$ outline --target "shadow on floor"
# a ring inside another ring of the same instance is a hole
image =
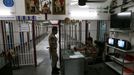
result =
[[[88,65],[88,66],[87,70],[86,75],[121,75],[119,74],[113,70],[103,63],[97,63],[99,64]]]
[[[37,67],[36,68],[33,66],[21,67],[20,69],[16,70],[13,71],[13,75],[51,75],[51,68],[50,64],[44,62],[42,63]],[[86,71],[85,75],[120,75],[114,71],[103,63],[97,63],[99,64],[89,65],[88,64],[87,73]]]
[[[36,67],[32,66],[21,67],[18,69],[17,70],[13,70],[13,75],[51,75],[51,68],[50,63],[45,63],[45,62],[44,60],[41,64]]]

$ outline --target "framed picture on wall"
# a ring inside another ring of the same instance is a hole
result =
[[[65,0],[52,0],[52,9],[53,15],[64,15],[66,11],[64,10],[66,10],[65,7],[66,9],[65,4]]]
[[[25,0],[25,13],[28,14],[39,14],[40,13],[39,8],[39,0]]]
[[[26,14],[45,14],[46,13],[51,14],[52,5],[52,1],[50,0],[25,0],[25,8]]]
[[[46,14],[44,13],[51,14],[52,4],[52,0],[39,0],[39,10],[41,14]]]

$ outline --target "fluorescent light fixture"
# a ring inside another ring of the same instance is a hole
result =
[[[79,3],[77,2],[74,2],[70,3],[70,5],[75,5]]]
[[[11,10],[0,9],[0,16],[8,16],[12,15],[10,11]]]
[[[88,11],[82,10],[84,11],[78,10],[73,10],[75,11],[71,11],[70,14],[71,17],[96,17],[97,15],[97,11]]]
[[[119,13],[116,15],[121,16],[131,15],[131,12],[121,12],[123,13]]]
[[[72,0],[72,2],[75,1],[79,2],[77,1],[79,0]]]
[[[57,20],[50,20],[51,24],[58,24],[59,21]]]
[[[51,22],[47,21],[44,21],[43,23],[47,23],[47,24]]]

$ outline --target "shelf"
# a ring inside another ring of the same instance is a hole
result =
[[[129,73],[128,73],[124,71],[123,70],[123,74],[122,73],[122,69],[123,67],[113,62],[105,62],[106,66],[107,65],[118,73],[122,75],[129,75],[133,75],[133,72]]]
[[[106,62],[105,64],[107,65],[118,73],[121,74],[122,74],[122,67],[119,65],[113,62]]]
[[[113,60],[122,65],[123,63],[123,59],[122,58],[118,58],[114,56],[111,56],[112,59],[115,59]],[[134,63],[134,61],[132,61],[124,60],[124,64],[130,64]]]
[[[125,2],[121,5],[126,5],[130,3],[131,2],[133,1],[127,1]]]
[[[110,29],[110,32],[116,32],[125,33],[134,32],[132,30],[128,29],[120,30],[122,29]]]
[[[112,48],[113,48],[119,51],[127,53],[134,53],[134,49],[130,50],[125,50],[118,48],[108,45],[106,46]]]
[[[123,7],[121,6],[128,5],[130,3],[132,3],[132,1],[129,1],[120,5],[114,6],[109,10],[112,10],[116,8]],[[115,2],[117,1],[112,1]],[[131,7],[132,7],[132,6],[131,5]]]

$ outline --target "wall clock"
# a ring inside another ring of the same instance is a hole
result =
[[[12,7],[14,5],[14,1],[12,0],[3,0],[3,4],[7,7]]]

